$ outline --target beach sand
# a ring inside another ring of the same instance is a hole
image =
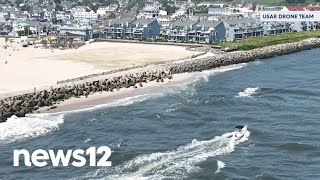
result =
[[[19,92],[41,87],[54,85],[58,81],[87,75],[136,65],[147,64],[152,64],[158,61],[162,61],[175,60],[188,57],[201,52],[189,51],[184,47],[160,45],[122,43],[100,42],[94,43],[75,49],[60,50],[56,49],[54,50],[30,47],[23,48],[17,42],[11,43],[6,43],[11,46],[6,49],[2,47],[5,43],[4,38],[0,38],[0,98],[7,97],[15,92]],[[4,64],[6,60],[8,63]]]
[[[177,46],[161,45],[144,44],[132,43],[125,43],[103,42],[99,42],[91,44],[85,46],[78,52],[76,51],[72,53],[64,54],[50,57],[50,59],[59,60],[70,60],[79,62],[83,62],[96,65],[95,66],[102,69],[111,70],[128,67],[137,65],[154,64],[158,62],[172,60],[176,60],[190,57],[197,54],[202,52],[190,51],[186,50],[186,47]]]

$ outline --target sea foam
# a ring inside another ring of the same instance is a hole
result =
[[[260,88],[258,87],[252,88],[248,87],[250,88],[247,88],[243,91],[238,93],[238,97],[252,97],[250,96],[256,93],[256,92],[260,90]]]
[[[10,143],[19,140],[41,136],[42,136],[53,131],[58,130],[60,125],[64,122],[64,115],[62,114],[54,116],[55,115],[39,114],[31,114],[24,117],[19,117],[13,116],[10,118],[8,118],[6,122],[0,124],[0,143]]]
[[[195,81],[197,81],[201,79],[204,79],[206,82],[210,80],[209,79],[210,76],[225,72],[239,69],[244,67],[248,64],[246,63],[240,63],[242,64],[237,64],[233,65],[225,66],[220,67],[209,70],[201,71],[203,72],[196,73],[196,77]]]

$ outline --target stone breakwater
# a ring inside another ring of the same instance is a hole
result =
[[[13,115],[20,117],[22,117],[29,113],[37,112],[42,107],[46,107],[50,109],[56,108],[60,102],[72,98],[86,97],[93,93],[105,91],[112,92],[121,88],[128,88],[132,87],[134,88],[143,87],[143,84],[151,81],[164,82],[164,79],[171,79],[173,74],[200,71],[228,65],[248,62],[257,59],[269,58],[274,56],[286,54],[313,48],[320,46],[320,39],[316,38],[302,41],[295,43],[291,43],[272,46],[247,51],[243,51],[221,54],[218,56],[210,57],[199,59],[188,60],[180,62],[167,64],[165,66],[165,70],[157,70],[134,73],[130,73],[120,76],[116,76],[112,78],[104,78],[102,77],[98,80],[89,80],[86,82],[76,82],[73,84],[65,84],[60,87],[53,88],[26,94],[18,95],[0,100],[0,122],[4,122]]]
[[[256,60],[257,59],[264,59],[269,58],[280,55],[288,54],[304,50],[320,47],[320,38],[315,38],[313,39],[303,40],[303,41],[292,43],[283,44],[271,46],[245,51],[241,51],[226,53],[218,56],[202,58],[203,59],[192,60],[180,63],[173,64],[169,69],[172,74],[200,71],[214,68],[224,66],[235,64],[244,63]]]
[[[104,72],[93,74],[88,75],[74,78],[70,79],[63,80],[61,81],[57,81],[57,84],[62,84],[70,82],[85,80],[86,79],[100,76],[113,74],[116,73],[130,70],[147,67],[147,66],[151,66],[146,64],[144,65],[140,65],[132,66],[124,68],[116,69],[117,70],[112,70]],[[165,61],[161,61],[153,63],[153,65],[158,65],[170,63],[174,63],[176,61],[181,61],[189,59],[196,58],[203,55],[207,53],[208,52],[201,52],[203,53],[196,54],[189,57],[173,60]]]

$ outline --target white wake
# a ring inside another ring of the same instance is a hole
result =
[[[256,93],[256,92],[260,90],[260,88],[258,87],[252,88],[248,87],[250,88],[247,88],[243,91],[238,93],[238,97],[252,97],[250,96]]]
[[[236,141],[235,139],[223,137],[223,135],[215,137],[211,140],[205,141],[201,141],[193,140],[192,143],[179,147],[175,150],[171,151],[141,155],[137,157],[111,169],[110,168],[100,169],[92,174],[88,174],[85,178],[105,179],[112,180],[116,179],[127,180],[139,180],[146,179],[150,180],[173,179],[184,179],[191,173],[196,172],[201,168],[197,165],[209,158],[233,152],[236,145],[247,140],[250,134],[248,130],[240,141]],[[226,165],[222,162],[217,160],[217,168],[216,173],[219,173]]]

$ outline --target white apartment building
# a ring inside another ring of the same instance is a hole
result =
[[[61,12],[60,11],[56,13],[56,19],[59,20],[67,20],[71,19],[71,15],[69,13]]]
[[[156,8],[151,6],[146,6],[142,11],[143,15],[144,13],[145,18],[149,19],[157,17],[159,14],[159,9]]]
[[[74,19],[75,20],[77,21],[86,20],[84,19],[89,20],[94,20],[92,21],[98,20],[98,14],[96,13],[92,10],[87,7],[83,6],[79,6],[71,9],[71,13]]]
[[[170,16],[168,15],[159,15],[157,18],[158,21],[160,26],[161,26],[161,28],[165,29],[169,27],[170,25]]]
[[[111,14],[112,13],[116,13],[118,6],[117,4],[111,4],[111,5],[104,7],[106,6],[100,7],[97,9],[97,14],[101,16],[107,16]]]

